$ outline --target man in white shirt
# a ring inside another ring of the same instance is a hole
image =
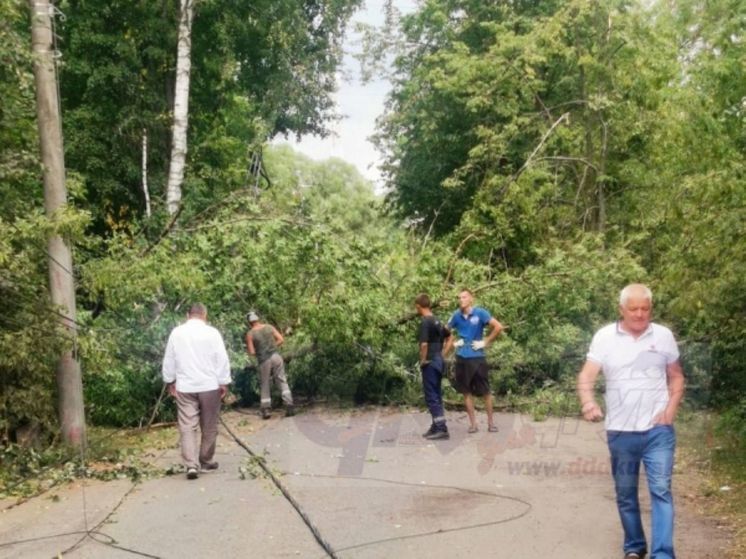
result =
[[[196,479],[200,470],[216,470],[219,464],[213,460],[218,429],[217,425],[221,402],[227,391],[227,385],[231,383],[230,364],[223,339],[218,330],[207,324],[207,310],[202,303],[194,303],[187,315],[187,321],[173,329],[169,337],[162,366],[162,377],[168,388],[169,394],[175,398],[177,405],[182,457],[186,466],[188,479]],[[199,425],[201,433],[201,444],[197,447],[196,432]]]
[[[647,545],[641,520],[638,493],[640,464],[644,463],[651,499],[652,534],[651,545],[651,559],[675,559],[673,540],[674,511],[671,485],[676,439],[673,424],[678,407],[683,397],[685,383],[677,345],[672,333],[668,328],[651,322],[652,308],[652,293],[644,284],[630,284],[621,291],[619,305],[621,320],[603,327],[594,335],[586,361],[578,376],[577,388],[584,420],[598,421],[605,417],[594,397],[594,388],[599,372],[603,371],[606,382],[606,412],[605,423],[618,509],[624,532],[623,550],[627,559],[641,559],[647,554]]]

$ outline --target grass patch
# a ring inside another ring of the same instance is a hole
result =
[[[136,481],[166,473],[149,462],[155,453],[173,446],[175,439],[172,429],[158,429],[149,431],[93,427],[88,429],[88,445],[84,452],[64,446],[55,445],[42,449],[9,444],[0,450],[0,498],[16,497],[27,498],[43,492],[57,485],[79,478],[86,478],[106,480],[127,478]]]
[[[744,427],[742,422],[733,424],[732,410],[721,414],[701,411],[693,412],[682,411],[677,421],[677,432],[679,443],[679,465],[684,468],[694,468],[699,475],[699,487],[695,487],[697,503],[707,515],[714,517],[732,529],[734,534],[733,545],[725,557],[732,559],[746,559],[746,441],[741,433]]]

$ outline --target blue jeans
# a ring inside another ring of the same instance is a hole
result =
[[[442,389],[441,385],[444,368],[443,358],[437,357],[421,368],[424,395],[425,401],[432,418],[434,428],[438,430],[447,430],[442,399]]]
[[[607,437],[611,458],[612,473],[615,484],[617,506],[624,531],[624,553],[648,551],[641,520],[638,492],[640,464],[644,464],[651,498],[652,512],[651,559],[675,559],[673,544],[674,509],[671,488],[673,464],[676,441],[676,435],[672,425],[659,425],[647,431],[639,432],[607,431]]]

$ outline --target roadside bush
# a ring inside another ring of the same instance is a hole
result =
[[[87,405],[87,414],[89,421],[96,425],[137,427],[147,424],[163,385],[160,375],[155,376],[147,372],[121,368],[97,373],[89,373],[85,375],[84,394]],[[160,405],[159,416],[161,420],[166,420],[169,416],[168,410],[172,408],[169,398],[164,398]]]
[[[743,464],[746,464],[744,460],[746,457],[746,398],[742,397],[740,401],[735,405],[726,409],[721,413],[716,427],[719,435],[729,442],[730,449],[728,450],[735,454],[735,458]]]
[[[27,444],[43,444],[58,430],[55,403],[55,368],[60,352],[71,345],[59,328],[59,317],[51,303],[46,288],[45,220],[39,214],[26,219],[7,222],[0,217],[0,296],[5,303],[0,321],[0,445],[16,442]]]

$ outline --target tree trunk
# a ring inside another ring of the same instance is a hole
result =
[[[166,192],[167,211],[171,215],[176,214],[181,202],[187,148],[188,112],[189,90],[191,63],[190,55],[191,47],[191,32],[193,13],[193,0],[180,0],[180,17],[178,39],[174,105],[173,112],[172,142],[170,162]]]
[[[54,222],[67,204],[67,199],[61,122],[57,83],[56,65],[54,61],[53,22],[54,9],[47,0],[29,0],[32,19],[32,44],[36,90],[36,108],[43,172],[45,212],[50,221]],[[71,250],[64,239],[53,231],[49,236],[48,243],[50,295],[52,302],[59,310],[62,325],[70,339],[70,349],[63,351],[56,368],[60,425],[64,441],[74,446],[81,447],[85,444],[85,422],[81,370],[74,353],[76,333],[76,314],[75,291]]]
[[[582,65],[579,70],[580,90],[580,97],[584,102],[582,106],[582,122],[584,130],[583,139],[584,144],[583,149],[585,161],[594,165],[584,165],[579,186],[579,190],[589,202],[584,213],[586,217],[590,214],[594,228],[601,233],[604,229],[605,213],[603,185],[599,184],[597,167],[595,163],[594,124],[595,115],[589,107],[589,97],[587,89],[586,73]],[[586,219],[584,218],[584,230]],[[581,52],[579,47],[577,52]]]
[[[144,196],[146,217],[151,218],[151,208],[148,181],[148,138],[147,129],[143,127],[142,134],[142,185]]]

